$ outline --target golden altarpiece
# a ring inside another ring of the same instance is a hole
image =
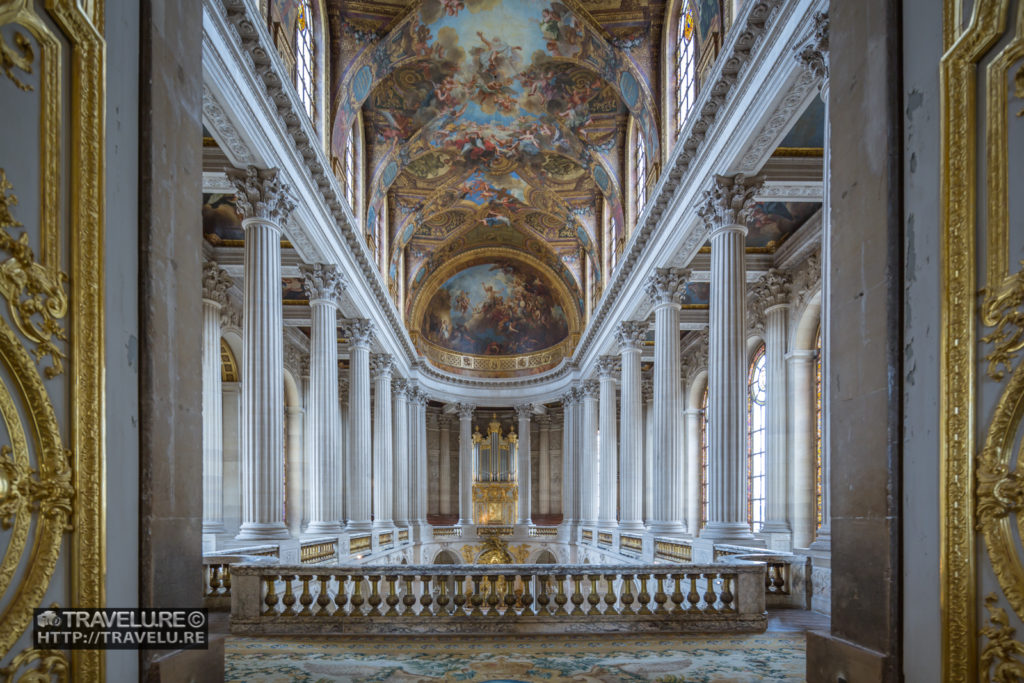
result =
[[[480,434],[478,425],[473,435],[474,482],[472,490],[474,523],[480,525],[510,525],[515,523],[518,503],[518,489],[515,466],[518,449],[518,438],[513,428],[504,437],[496,414],[492,414],[486,437]]]

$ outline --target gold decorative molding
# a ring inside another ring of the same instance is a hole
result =
[[[16,655],[6,667],[0,668],[0,675],[5,683],[40,683],[54,681],[58,683],[64,683],[69,680],[69,669],[67,661],[63,653],[53,650],[38,650],[29,648]],[[35,667],[25,670],[31,663],[35,663]]]
[[[981,654],[981,663],[982,673],[988,680],[1003,683],[1012,683],[1016,681],[1024,680],[1024,645],[1014,639],[1016,629],[1010,626],[1008,615],[1004,609],[998,606],[998,599],[995,593],[990,593],[984,601],[990,616],[988,625],[981,630],[981,635],[989,641],[983,648]]]

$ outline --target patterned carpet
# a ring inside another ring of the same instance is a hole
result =
[[[513,639],[434,637],[424,638],[370,637],[348,639],[272,638],[229,637],[226,642],[225,675],[226,682],[267,683],[349,681],[396,682],[461,681],[475,683],[516,683],[524,681],[576,682],[580,683],[652,681],[664,683],[741,683],[764,681],[775,683],[804,681],[805,637],[803,633],[770,632],[758,635],[736,636],[622,636],[520,637]]]

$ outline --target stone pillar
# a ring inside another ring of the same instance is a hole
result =
[[[304,422],[305,412],[301,405],[287,405],[284,412],[286,453],[285,462],[285,523],[291,535],[300,535],[303,511],[306,507],[308,496],[304,457]]]
[[[371,374],[374,384],[373,427],[373,464],[372,488],[373,528],[383,530],[393,527],[392,518],[392,466],[393,450],[392,433],[393,429],[391,409],[392,396],[391,379],[393,364],[391,356],[387,354],[371,354],[370,361]]]
[[[339,508],[341,516],[340,520],[343,526],[347,525],[349,517],[348,506],[347,483],[351,475],[350,471],[351,461],[350,455],[351,449],[351,437],[349,425],[349,405],[348,401],[349,389],[349,372],[347,368],[343,368],[339,363],[338,372],[338,381],[339,403],[338,409],[339,437],[339,449],[338,456],[339,466],[335,482],[338,491],[342,493],[340,497]]]
[[[515,411],[517,415],[519,436],[516,464],[519,497],[516,523],[523,525],[531,524],[531,507],[532,503],[531,492],[531,431],[530,423],[533,407],[530,403],[524,405],[516,406]]]
[[[414,419],[415,427],[412,431],[411,448],[412,465],[411,469],[412,477],[410,488],[414,495],[412,508],[410,512],[410,525],[426,525],[428,481],[429,475],[427,467],[426,412],[427,394],[415,387],[410,394],[410,417]]]
[[[621,365],[621,433],[620,458],[621,462],[620,485],[621,516],[620,527],[624,529],[643,529],[643,506],[644,478],[643,455],[644,438],[640,359],[642,342],[646,332],[646,322],[624,321],[619,326],[617,333]]]
[[[459,451],[459,525],[473,525],[472,504],[473,464],[472,421],[474,406],[470,404],[456,404],[456,409],[460,419]]]
[[[203,268],[203,335],[202,358],[203,478],[203,518],[202,531],[205,535],[225,532],[223,520],[223,426],[221,360],[221,323],[222,309],[227,305],[227,292],[232,282],[229,276],[214,263],[204,263]]]
[[[615,375],[619,372],[620,366],[619,359],[614,356],[602,356],[598,363],[598,368],[600,387],[599,466],[599,525],[605,529],[617,526],[617,478],[618,473],[617,452],[617,416]]]
[[[236,540],[257,541],[290,538],[283,520],[284,496],[284,443],[283,334],[282,317],[280,245],[283,223],[294,208],[287,186],[279,181],[277,169],[261,170],[251,167],[244,171],[231,173],[236,190],[236,208],[243,214],[242,226],[245,233],[243,283],[243,353],[241,374],[242,394],[242,464],[242,521]]]
[[[700,531],[702,511],[701,472],[701,447],[700,422],[701,412],[699,408],[689,408],[684,411],[684,426],[686,434],[686,445],[684,503],[690,535],[696,537]]]
[[[393,423],[392,493],[393,519],[395,526],[409,526],[409,475],[410,463],[409,440],[408,381],[399,378],[392,381]]]
[[[789,298],[791,278],[787,274],[772,268],[752,287],[756,304],[763,307],[765,316],[766,394],[766,513],[762,533],[782,535],[770,544],[772,548],[787,550],[790,542],[789,535],[791,531],[787,518],[788,457],[787,448],[787,377],[785,356],[788,345],[788,322]]]
[[[451,466],[450,431],[451,417],[443,412],[438,418],[439,434],[439,453],[438,458],[439,480],[439,509],[441,515],[451,515]]]
[[[338,387],[337,308],[345,283],[336,266],[315,264],[299,266],[304,279],[304,289],[309,299],[311,311],[310,364],[308,418],[307,426],[311,437],[309,441],[309,522],[305,531],[310,534],[338,534],[342,532],[340,503],[342,490],[338,487],[341,464],[340,441],[338,430],[337,407],[339,403]]]
[[[789,421],[789,459],[791,466],[789,473],[789,507],[788,514],[792,530],[792,547],[805,549],[814,539],[817,526],[815,503],[816,483],[814,473],[816,419],[814,407],[815,377],[815,350],[797,350],[789,353],[786,357],[789,373],[788,417]]]
[[[353,533],[371,530],[372,441],[371,432],[370,357],[370,342],[372,334],[372,323],[364,318],[346,321],[345,332],[350,344],[349,417],[350,446],[347,491],[349,510],[348,530]]]
[[[550,415],[538,415],[538,507],[538,512],[543,515],[549,515],[551,511],[551,475],[550,450]]]
[[[598,508],[598,478],[599,456],[597,439],[599,424],[598,401],[600,386],[599,381],[587,380],[582,383],[582,448],[580,452],[580,483],[579,496],[582,524],[593,525],[597,524]]]
[[[654,414],[653,396],[654,392],[654,384],[652,379],[642,379],[641,384],[641,393],[644,417],[643,424],[644,428],[643,469],[643,517],[645,525],[649,524],[653,519],[653,499],[654,479],[653,456],[654,428],[653,424]]]
[[[745,220],[761,182],[761,178],[748,178],[738,175],[733,177],[715,176],[712,189],[706,191],[700,214],[710,232],[711,254],[708,427],[709,431],[709,521],[701,536],[720,542],[746,542],[754,539],[747,520],[746,481],[747,446],[746,441],[746,307]]]
[[[653,302],[655,321],[654,403],[653,490],[652,520],[648,525],[649,530],[658,534],[680,534],[685,532],[683,499],[680,494],[683,484],[683,452],[679,421],[682,405],[679,359],[680,345],[679,319],[681,306],[680,298],[690,271],[661,268],[652,273],[647,284],[647,295]]]
[[[578,505],[579,477],[577,463],[577,431],[576,426],[579,407],[579,390],[571,389],[561,397],[563,408],[562,483],[561,509],[564,524],[574,524],[579,521]]]

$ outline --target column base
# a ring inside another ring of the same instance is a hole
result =
[[[744,522],[723,522],[709,521],[705,529],[701,532],[700,537],[722,543],[740,543],[753,541],[754,537],[750,529],[749,525]]]
[[[373,523],[367,519],[363,521],[350,521],[345,528],[345,531],[349,533],[368,532],[373,529]]]
[[[392,530],[396,528],[395,524],[389,520],[381,520],[379,521],[375,520],[372,527],[374,531],[387,531]]]
[[[604,530],[611,530],[616,529],[620,526],[617,520],[600,520],[595,524]]]
[[[622,521],[618,523],[618,528],[621,530],[637,531],[641,531],[645,529],[645,526],[642,521],[636,520],[631,521]]]
[[[525,526],[532,526],[533,524],[532,520],[528,518],[529,519],[521,520],[516,521],[516,525]]]
[[[681,522],[652,521],[647,524],[646,528],[649,533],[657,534],[682,535],[686,533],[686,526]]]
[[[344,532],[342,524],[338,521],[312,521],[307,526],[304,533],[306,535],[338,535]]]
[[[244,541],[281,540],[290,539],[291,535],[283,522],[258,523],[256,522],[245,522],[240,526],[239,533],[235,536],[235,540]]]
[[[225,524],[221,521],[205,521],[204,519],[202,526],[202,534],[222,534],[226,532]]]

